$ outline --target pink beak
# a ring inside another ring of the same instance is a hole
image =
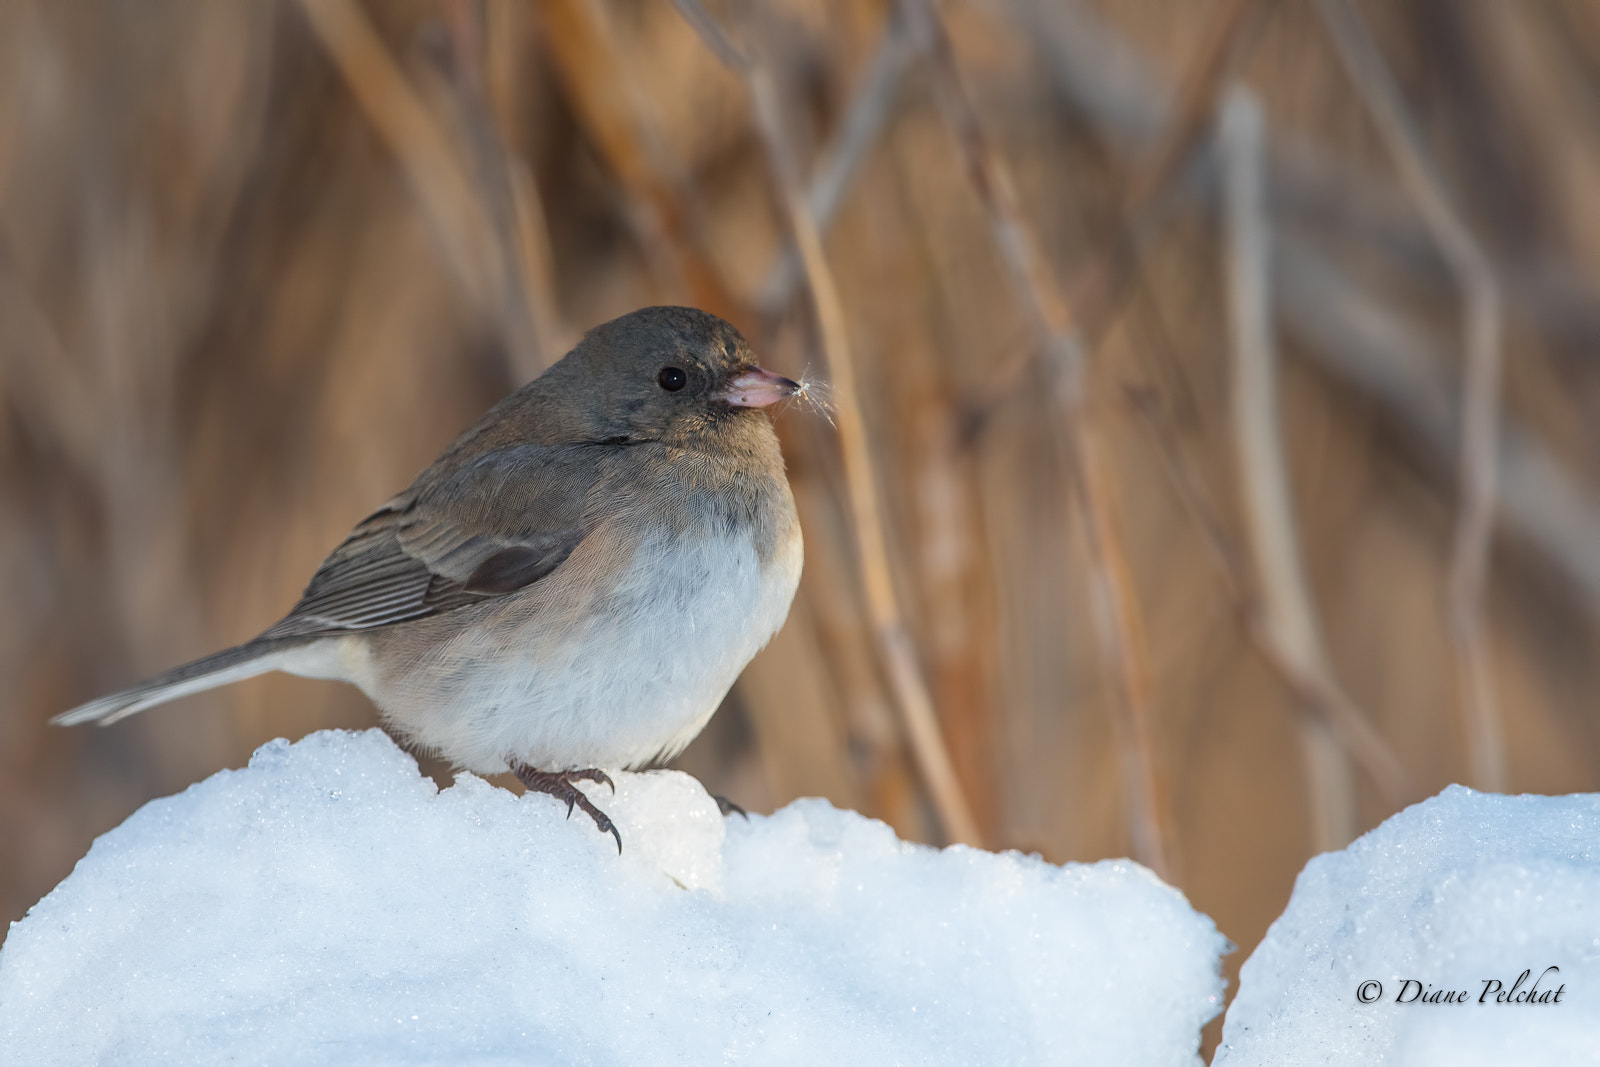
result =
[[[757,408],[769,406],[800,391],[799,382],[755,366],[731,378],[714,396],[734,406]]]

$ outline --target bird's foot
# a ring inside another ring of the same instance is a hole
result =
[[[622,848],[620,833],[608,816],[594,805],[575,783],[579,781],[587,781],[605,784],[615,792],[614,784],[605,772],[595,768],[561,771],[540,771],[513,759],[510,763],[510,770],[529,790],[546,794],[566,802],[569,819],[575,805],[591,818],[602,833],[611,833],[616,840],[620,856]]]

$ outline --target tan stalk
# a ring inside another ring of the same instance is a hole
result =
[[[1169,832],[1156,766],[1148,697],[1145,643],[1125,548],[1115,518],[1115,507],[1100,445],[1084,407],[1084,344],[1068,304],[1022,217],[1009,173],[991,148],[961,78],[950,42],[936,13],[926,3],[911,3],[904,8],[923,37],[933,60],[940,107],[962,151],[969,176],[987,212],[993,236],[1023,302],[1033,316],[1053,371],[1060,417],[1052,421],[1084,525],[1091,603],[1114,704],[1127,811],[1135,856],[1166,879],[1174,876]]]
[[[496,281],[486,264],[492,262],[493,234],[479,207],[472,186],[447,135],[416,94],[361,6],[352,0],[300,0],[317,37],[335,63],[363,111],[400,162],[445,253],[447,262],[468,296],[480,310],[491,311],[496,307]]]
[[[1465,355],[1461,394],[1459,455],[1460,501],[1446,595],[1449,626],[1457,648],[1464,716],[1473,783],[1483,790],[1504,791],[1507,787],[1504,729],[1497,703],[1484,604],[1496,513],[1502,333],[1502,310],[1499,286],[1487,255],[1451,204],[1440,179],[1427,158],[1391,74],[1358,12],[1345,0],[1316,0],[1316,5],[1348,75],[1361,96],[1395,162],[1401,178],[1456,279],[1461,293]]]
[[[1263,122],[1260,105],[1248,91],[1236,85],[1225,98],[1220,121],[1228,311],[1233,357],[1231,418],[1243,508],[1261,608],[1263,636],[1299,674],[1313,678],[1330,676],[1311,588],[1304,569],[1282,428],[1271,285],[1271,229],[1267,218]],[[1356,835],[1356,799],[1349,767],[1326,720],[1307,716],[1300,726],[1315,852],[1344,848]]]

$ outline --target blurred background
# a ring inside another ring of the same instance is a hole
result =
[[[1450,782],[1548,794],[1600,789],[1600,197],[1600,10],[1590,1],[957,0],[941,5],[795,0],[677,6],[664,0],[262,0],[250,3],[3,0],[0,35],[0,919],[18,919],[106,831],[144,802],[235,766],[267,739],[376,721],[354,688],[271,675],[163,707],[103,730],[49,728],[52,713],[259,632],[288,609],[322,557],[492,402],[545,367],[590,326],[646,303],[693,303],[735,321],[774,369],[831,382],[832,416],[798,405],[777,416],[807,537],[806,574],[788,623],[678,765],[754,812],[814,794],[888,821],[906,838],[1036,851],[1055,863],[1132,856],[1157,868],[1238,943],[1229,977],[1285,904],[1300,866]]]

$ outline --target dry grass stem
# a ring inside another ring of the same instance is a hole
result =
[[[1051,363],[1061,415],[1053,424],[1083,520],[1092,606],[1115,705],[1128,819],[1136,857],[1164,877],[1172,877],[1171,845],[1156,767],[1147,691],[1144,643],[1136,600],[1099,447],[1084,411],[1084,356],[1081,335],[1047,261],[1042,257],[1022,217],[1010,176],[990,146],[960,76],[954,53],[937,13],[924,3],[912,2],[903,9],[921,35],[935,64],[935,84],[942,112],[960,146],[968,174],[986,210],[993,235],[1023,303],[1033,313]]]
[[[1442,347],[1385,296],[1368,291],[1293,228],[1285,225],[1276,234],[1278,293],[1284,324],[1305,346],[1304,351],[1334,375],[1377,399],[1394,425],[1436,459],[1450,460],[1458,454],[1459,416],[1447,400],[1455,391]],[[1171,117],[1170,90],[1142,64],[1127,43],[1078,3],[1051,4],[1047,16],[1026,5],[1034,41],[1045,56],[1059,92],[1106,140],[1134,153],[1155,142]],[[1503,415],[1497,466],[1504,474],[1500,503],[1506,524],[1553,565],[1581,595],[1591,616],[1600,619],[1600,526],[1600,500],[1535,433]],[[1318,210],[1333,194],[1349,204],[1393,201],[1377,180],[1325,150],[1316,150],[1314,166],[1274,157],[1269,176],[1270,186],[1284,194],[1272,203],[1280,223],[1305,223],[1293,212]],[[1181,187],[1190,198],[1213,191],[1198,181]],[[1393,242],[1395,234],[1372,234],[1374,246]]]
[[[541,363],[536,372],[566,352],[578,338],[563,317],[556,294],[555,267],[544,202],[531,172],[521,134],[527,123],[517,104],[526,90],[525,57],[531,42],[531,9],[521,0],[487,0],[485,12],[487,47],[486,66],[490,106],[504,156],[511,189],[517,239],[516,257],[520,266],[535,337],[535,352]]]
[[[1092,352],[1110,327],[1139,276],[1139,249],[1148,238],[1159,206],[1170,196],[1194,151],[1210,126],[1217,96],[1244,37],[1267,0],[1228,0],[1227,5],[1209,24],[1180,89],[1177,109],[1161,124],[1160,131],[1133,170],[1111,238],[1071,282],[1067,297],[1079,334]],[[1028,363],[1038,353],[1021,350],[999,365],[989,386],[990,402],[994,404],[1020,386]]]
[[[1143,395],[1129,396],[1130,406],[1154,443],[1166,474],[1187,513],[1195,521],[1251,645],[1308,712],[1320,719],[1348,756],[1366,773],[1391,808],[1398,809],[1423,798],[1419,787],[1361,709],[1338,685],[1329,669],[1297,659],[1264,620],[1247,578],[1243,556],[1208,502],[1210,498],[1186,461],[1163,413]]]
[[[1178,107],[1163,129],[1161,137],[1149,151],[1145,162],[1133,176],[1125,203],[1125,217],[1135,219],[1144,213],[1171,187],[1196,148],[1207,135],[1216,114],[1216,106],[1244,36],[1263,9],[1272,5],[1275,0],[1227,0],[1226,6],[1212,18],[1200,43],[1196,47],[1177,94]]]
[[[498,260],[499,323],[513,382],[531,379],[563,353],[544,347],[550,331],[537,328],[534,302],[547,303],[532,294],[532,281],[538,270],[528,260],[538,252],[532,247],[529,230],[537,231],[539,224],[529,217],[529,204],[519,200],[511,153],[493,109],[488,74],[486,10],[474,0],[443,0],[453,44],[454,89],[458,115],[470,150],[480,202],[488,214]],[[510,76],[503,69],[498,77]]]
[[[624,190],[639,239],[660,280],[701,307],[728,318],[739,318],[739,307],[707,255],[691,222],[687,195],[678,169],[646,116],[629,69],[616,44],[606,15],[595,0],[541,0],[540,9],[557,72],[568,90],[582,122]]]
[[[1208,23],[1205,35],[1195,49],[1177,96],[1178,107],[1130,178],[1114,239],[1081,276],[1073,280],[1071,304],[1078,311],[1083,332],[1093,348],[1113,321],[1139,275],[1139,254],[1160,204],[1167,198],[1210,128],[1220,92],[1243,41],[1260,11],[1272,0],[1227,0],[1226,6]]]
[[[841,301],[823,249],[820,233],[800,185],[799,170],[786,135],[776,88],[764,64],[735,47],[695,0],[678,0],[678,6],[715,54],[745,79],[778,192],[812,295],[821,342],[831,376],[833,400],[853,521],[851,526],[866,605],[883,665],[914,755],[948,840],[981,847],[982,837],[939,728],[935,707],[903,618],[892,580],[883,514]]]
[[[315,33],[342,74],[363,111],[401,163],[445,253],[446,259],[471,302],[480,309],[491,312],[498,306],[498,286],[485,265],[491,262],[495,239],[446,131],[433,117],[412,87],[360,5],[351,0],[300,0]]]
[[[892,19],[836,133],[824,147],[805,196],[807,208],[819,231],[825,234],[868,152],[878,141],[890,117],[901,82],[916,53],[900,19]],[[769,319],[778,317],[789,303],[800,278],[801,265],[793,245],[785,246],[769,269],[756,298],[757,305]]]
[[[1244,89],[1235,87],[1225,99],[1219,125],[1224,184],[1225,249],[1232,345],[1232,420],[1235,454],[1266,639],[1301,674],[1315,678],[1329,673],[1311,590],[1302,565],[1294,504],[1281,428],[1270,278],[1271,233],[1266,215],[1263,121],[1259,103]],[[1325,720],[1307,716],[1301,726],[1315,851],[1322,852],[1343,848],[1356,834],[1355,795],[1349,769]]]
[[[1465,368],[1462,380],[1459,458],[1460,503],[1453,543],[1447,591],[1447,612],[1458,653],[1465,725],[1473,782],[1481,789],[1503,792],[1507,787],[1504,729],[1497,706],[1484,604],[1495,515],[1500,396],[1502,315],[1500,290],[1487,256],[1453,207],[1414,132],[1397,86],[1357,11],[1344,0],[1316,0],[1316,5],[1348,75],[1361,96],[1397,166],[1403,184],[1414,201],[1460,286],[1464,318]]]
[[[1395,426],[1432,458],[1446,463],[1458,452],[1459,410],[1451,401],[1457,390],[1445,345],[1381,296],[1363,289],[1350,275],[1306,243],[1285,238],[1277,245],[1277,281],[1285,324],[1319,365],[1376,400]],[[1496,462],[1505,475],[1501,501],[1508,528],[1549,562],[1580,596],[1592,617],[1600,618],[1600,525],[1600,501],[1530,428],[1505,417]]]

